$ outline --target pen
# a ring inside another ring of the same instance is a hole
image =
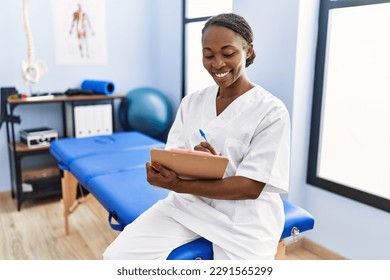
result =
[[[199,129],[200,134],[202,138],[204,138],[205,141],[208,142],[205,134],[202,130],[203,129]]]
[[[203,139],[207,142],[208,142],[208,141],[205,134],[202,130],[203,129],[199,129],[200,134]],[[218,155],[218,154],[212,146],[210,152],[214,155]],[[211,146],[210,143],[209,145]]]

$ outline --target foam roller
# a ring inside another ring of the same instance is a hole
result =
[[[88,80],[87,80],[84,80],[81,85],[81,89],[84,90],[88,90],[92,91],[97,94],[111,95],[114,91],[115,87],[113,83],[109,81]]]

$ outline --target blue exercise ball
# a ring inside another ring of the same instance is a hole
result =
[[[146,134],[157,139],[165,135],[170,126],[172,121],[172,108],[170,102],[162,92],[153,88],[145,87],[143,88],[139,88],[132,90],[127,94],[125,102],[122,102],[119,109],[119,120],[124,130],[135,130]]]

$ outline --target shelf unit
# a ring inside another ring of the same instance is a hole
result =
[[[112,95],[80,95],[70,96],[62,95],[51,98],[43,98],[13,99],[10,97],[7,98],[7,106],[6,110],[7,117],[6,122],[9,159],[11,178],[11,190],[12,198],[16,198],[17,208],[19,212],[22,204],[25,200],[61,194],[61,174],[57,167],[54,167],[58,172],[51,172],[47,177],[43,174],[34,178],[24,179],[23,174],[24,170],[22,164],[23,158],[36,155],[46,155],[50,157],[49,146],[43,146],[31,148],[16,139],[15,132],[15,125],[22,123],[22,118],[13,114],[17,106],[31,106],[35,104],[40,104],[61,103],[61,110],[63,127],[62,127],[64,137],[72,136],[67,129],[67,119],[66,107],[72,106],[76,106],[81,103],[84,104],[99,104],[99,102],[110,102],[112,107],[112,113],[113,131],[115,131],[115,126],[114,117],[115,113],[114,108],[114,99],[120,99],[125,102],[127,98],[123,95],[117,94]],[[39,175],[39,169],[34,172]],[[30,188],[27,191],[26,186]]]

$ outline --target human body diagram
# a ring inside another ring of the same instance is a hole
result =
[[[78,40],[78,46],[80,55],[83,59],[84,57],[89,58],[90,56],[90,52],[88,43],[89,35],[94,36],[94,32],[89,18],[87,14],[82,8],[81,4],[78,4],[78,8],[73,14],[72,22],[69,34],[72,35],[74,31],[76,35]]]

